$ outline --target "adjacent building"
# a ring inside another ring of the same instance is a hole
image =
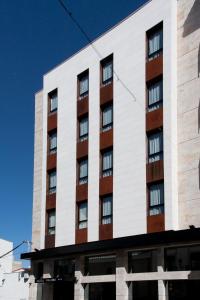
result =
[[[0,240],[0,295],[0,300],[29,300],[29,286],[30,288],[29,281],[30,269],[22,267],[22,261],[15,261],[13,255],[12,251],[13,247],[13,243],[12,242],[1,239]],[[10,251],[11,252],[4,256],[3,255]]]
[[[191,299],[191,292],[197,292],[200,281],[200,182],[199,176],[200,124],[199,105],[200,93],[200,0],[152,0],[147,3],[93,42],[93,47],[89,45],[46,74],[43,79],[43,89],[36,94],[35,111],[34,197],[33,202],[33,252],[21,255],[24,259],[31,259],[32,268],[30,300],[42,299],[55,300],[69,299],[84,300],[98,299],[137,300],[153,299],[166,300]]]

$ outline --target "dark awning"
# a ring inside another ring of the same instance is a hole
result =
[[[173,230],[161,232],[144,234],[119,238],[116,238],[108,240],[91,242],[80,244],[43,249],[39,251],[21,254],[21,259],[28,259],[35,260],[51,258],[66,256],[71,255],[76,255],[87,254],[93,252],[104,252],[111,251],[128,248],[148,247],[157,246],[176,244],[181,244],[194,242],[196,243],[200,242],[200,228],[192,228],[192,229],[173,231]]]

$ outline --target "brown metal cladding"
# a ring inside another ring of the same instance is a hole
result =
[[[104,177],[100,178],[99,191],[100,196],[106,195],[108,194],[112,194],[113,192],[113,176],[106,176],[108,177]]]
[[[57,157],[56,153],[52,154],[47,155],[47,171],[54,169],[56,169],[56,165]]]
[[[112,101],[113,97],[113,82],[110,83],[110,84],[103,86],[100,87],[100,105],[103,105],[111,101]]]
[[[99,240],[103,240],[112,239],[113,237],[113,224],[100,224],[99,229]]]
[[[85,229],[76,229],[76,244],[86,243],[87,241],[87,228],[83,228]]]
[[[45,238],[45,248],[54,248],[55,246],[55,235],[46,235]]]
[[[162,107],[160,108],[150,112],[147,112],[146,117],[146,131],[148,132],[154,130],[163,126],[163,109]]]
[[[48,194],[46,197],[46,210],[55,209],[56,207],[56,193],[51,193],[53,194]]]
[[[83,184],[81,185],[77,185],[76,188],[76,200],[77,202],[86,200],[87,198],[88,200],[88,184]]]
[[[100,133],[100,150],[102,150],[113,146],[113,129],[110,129],[110,130],[103,132]]]
[[[88,96],[87,96],[81,100],[78,100],[77,103],[77,116],[78,118],[84,115],[85,114],[87,114],[89,109],[88,98]]]
[[[147,183],[152,183],[156,181],[159,181],[164,179],[164,165],[163,160],[159,160],[159,161],[154,162],[146,165],[146,179]]]
[[[157,77],[162,75],[163,73],[163,54],[160,54],[158,57],[150,61],[147,61],[146,66],[146,80],[147,82]]]
[[[48,132],[49,132],[56,129],[57,127],[57,113],[51,113],[53,114],[49,114],[48,117]]]
[[[84,140],[86,141],[78,142],[77,145],[77,159],[78,159],[88,156],[88,140]]]
[[[165,229],[165,227],[164,214],[158,214],[160,215],[148,216],[147,219],[147,231],[148,233],[164,231]]]

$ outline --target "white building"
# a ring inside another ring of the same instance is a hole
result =
[[[200,209],[199,160],[200,138],[199,134],[200,56],[200,0],[151,0],[113,28],[94,41],[93,48],[89,45],[71,57],[44,76],[42,91],[36,94],[35,125],[34,194],[33,213],[33,248],[40,250],[21,256],[32,260],[33,272],[30,299],[66,299],[87,300],[94,299],[144,299],[164,300],[189,299],[190,292],[198,289],[200,277]],[[100,56],[94,51],[95,46]]]
[[[29,296],[29,279],[30,269],[26,269],[22,268],[21,263],[22,262],[16,262],[13,257],[13,253],[12,252],[7,255],[1,258],[0,259],[0,300],[28,300]],[[13,243],[2,239],[0,239],[0,257],[13,249]]]

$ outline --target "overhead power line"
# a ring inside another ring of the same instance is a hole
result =
[[[87,41],[91,46],[94,51],[98,57],[98,58],[102,59],[103,58],[101,54],[98,50],[94,45],[93,42],[87,33],[80,24],[77,20],[73,15],[72,13],[67,6],[62,0],[58,0],[58,1],[64,10],[83,35]],[[122,81],[118,74],[116,72],[114,68],[113,69],[113,73],[116,77],[117,81],[119,81],[122,85],[128,92],[132,97],[134,100],[135,101],[136,101],[136,97],[134,94],[128,87],[125,83],[126,82]]]
[[[9,251],[4,254],[0,256],[0,259],[4,257],[10,253],[14,251],[25,243],[27,243],[29,245],[31,242],[24,240],[26,241],[23,241],[18,245]]]

